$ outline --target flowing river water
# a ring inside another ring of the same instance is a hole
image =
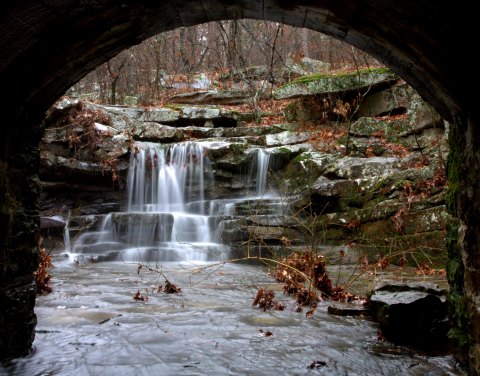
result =
[[[282,293],[281,288],[266,272],[263,267],[250,265],[203,263],[179,263],[145,264],[139,271],[136,263],[108,262],[73,264],[65,257],[58,256],[54,260],[52,293],[38,297],[36,308],[38,319],[33,351],[28,356],[13,360],[9,366],[0,370],[1,374],[14,375],[226,375],[463,375],[450,355],[425,355],[406,348],[394,346],[377,338],[378,326],[367,318],[329,315],[326,308],[334,302],[322,301],[312,317],[306,317],[305,312],[296,312],[294,299]],[[274,289],[278,300],[284,302],[286,307],[284,311],[264,310],[252,306],[253,299],[259,287]],[[158,293],[158,287],[165,284],[165,277],[182,290],[179,294]],[[138,291],[146,300],[134,300],[134,296]]]

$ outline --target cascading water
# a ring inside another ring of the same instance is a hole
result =
[[[269,172],[271,155],[272,151],[267,149],[259,148],[252,150],[252,152],[254,155],[252,159],[252,163],[248,171],[248,185],[253,195],[253,197],[258,199],[265,198],[270,198],[278,196],[272,191],[268,185],[268,174]]]
[[[257,154],[257,162],[256,185],[256,189],[257,187],[256,193],[258,197],[262,197],[265,195],[267,188],[267,176],[269,164],[270,157],[270,153],[263,149],[258,149]]]
[[[186,212],[185,201],[195,198],[199,201],[204,201],[204,178],[205,172],[211,176],[210,160],[205,156],[204,148],[195,142],[188,142],[163,148],[159,145],[150,143],[136,144],[131,154],[129,170],[127,181],[128,193],[128,211]]]
[[[127,199],[125,212],[115,212],[104,215],[97,230],[83,233],[72,242],[70,256],[75,259],[88,255],[98,260],[153,261],[175,261],[179,260],[200,261],[222,261],[228,257],[229,246],[222,245],[222,234],[227,223],[228,230],[237,223],[234,219],[248,214],[249,209],[259,215],[257,202],[263,201],[266,196],[273,196],[267,192],[267,174],[269,165],[270,153],[262,149],[256,149],[256,158],[252,166],[249,178],[249,186],[255,186],[255,193],[241,198],[216,200],[205,199],[205,191],[213,186],[213,172],[205,147],[200,143],[188,142],[171,145],[162,145],[144,142],[136,142],[132,148],[127,179]],[[278,204],[270,202],[267,216],[272,216],[271,208]]]
[[[211,178],[211,168],[209,159],[205,155],[204,148],[196,143],[189,142],[178,144],[166,149],[154,144],[136,145],[131,156],[127,185],[129,190],[128,199],[128,213],[139,211],[144,212],[169,213],[174,217],[170,234],[173,240],[180,242],[211,243],[211,232],[208,217],[204,215],[204,208],[205,174]],[[197,205],[191,205],[192,201],[201,204]],[[186,206],[186,200],[190,204]]]
[[[70,218],[70,211],[68,214],[67,220],[65,221],[64,234],[64,247],[66,252],[71,252],[71,245],[70,232],[68,226]]]
[[[127,212],[116,212],[105,215],[98,231],[82,234],[76,241],[72,251],[75,258],[84,253],[95,254],[100,260],[114,260],[120,258],[127,261],[161,261],[190,260],[203,261],[223,259],[226,255],[227,248],[213,241],[215,231],[213,213],[204,214],[208,206],[204,201],[205,183],[211,184],[212,174],[210,162],[202,145],[192,142],[166,146],[150,143],[135,143],[132,149],[127,180]]]

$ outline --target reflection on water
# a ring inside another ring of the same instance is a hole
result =
[[[138,274],[137,265],[118,262],[85,264],[76,266],[66,261],[55,260],[53,275],[53,293],[38,298],[36,308],[38,323],[34,345],[35,351],[27,357],[14,360],[9,367],[0,368],[0,374],[15,375],[286,375],[463,375],[454,366],[454,359],[449,356],[429,357],[377,341],[377,326],[367,319],[327,315],[328,302],[321,302],[313,317],[307,318],[304,313],[294,312],[294,301],[280,292],[281,286],[274,283],[261,268],[247,265],[225,265],[221,267],[173,263],[158,265],[159,271],[183,290],[179,295],[156,292],[158,285],[165,283],[162,274],[141,269]],[[277,299],[286,302],[287,309],[283,311],[263,311],[251,306],[257,286],[278,289]],[[138,290],[149,299],[145,301],[134,301],[133,296]],[[271,336],[262,335],[269,331]]]

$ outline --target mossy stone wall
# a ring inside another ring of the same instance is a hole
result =
[[[478,309],[480,290],[480,236],[477,216],[480,209],[480,187],[478,179],[480,172],[480,155],[479,122],[472,119],[460,118],[452,125],[449,136],[450,151],[447,164],[448,182],[448,188],[446,198],[447,207],[452,216],[459,219],[449,223],[447,235],[447,244],[448,256],[447,275],[450,288],[449,295],[449,309],[452,326],[449,335],[453,349],[459,358],[469,363],[471,374],[480,376],[480,313]]]
[[[38,233],[39,222],[38,209],[39,186],[37,176],[39,156],[39,151],[38,147],[40,130],[38,125],[31,127],[23,127],[19,124],[1,131],[5,141],[0,150],[0,194],[3,199],[0,206],[0,358],[3,359],[23,354],[30,349],[34,339],[36,320],[34,310],[36,291],[33,273],[37,267],[39,238]]]

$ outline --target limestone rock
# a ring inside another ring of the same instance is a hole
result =
[[[414,98],[418,100],[418,95],[410,86],[402,82],[391,87],[381,91],[374,92],[363,97],[359,104],[357,112],[360,117],[369,117],[380,116],[395,113],[401,113],[406,112],[409,107],[411,102]]]
[[[393,157],[389,158],[381,157],[364,158],[346,157],[337,160],[335,164],[325,172],[330,176],[335,176],[342,179],[355,179],[376,176],[388,175],[400,171],[402,165],[400,158]]]
[[[251,101],[252,94],[249,92],[244,90],[218,91],[210,90],[208,91],[198,91],[176,94],[168,98],[171,103],[187,104],[218,105],[234,105],[243,104]]]
[[[377,69],[369,69],[361,70],[349,73],[325,74],[320,74],[302,77],[280,88],[274,92],[274,99],[280,100],[281,99],[296,98],[304,96],[319,95],[324,95],[351,92],[364,92],[375,86],[385,85],[389,86],[398,81],[398,77],[394,73],[387,69],[383,68]]]

